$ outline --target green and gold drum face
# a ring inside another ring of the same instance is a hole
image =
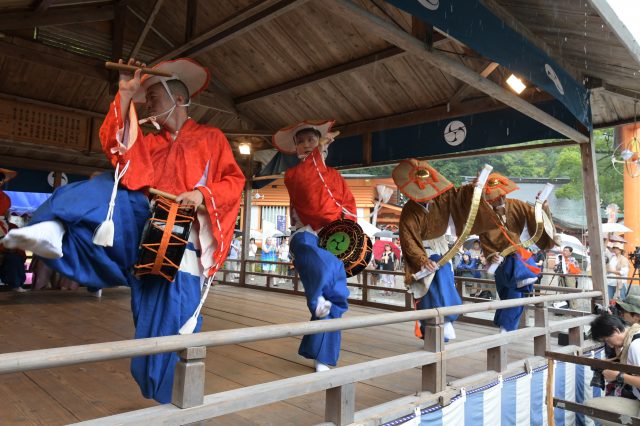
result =
[[[342,231],[338,231],[330,235],[327,240],[326,246],[326,250],[337,256],[339,256],[346,252],[349,248],[351,239],[347,233]]]
[[[371,259],[372,253],[372,244],[370,240],[364,233],[361,228],[356,222],[345,219],[341,219],[330,223],[321,230],[318,234],[318,245],[322,248],[330,252],[343,262],[346,274],[349,278],[364,270]]]

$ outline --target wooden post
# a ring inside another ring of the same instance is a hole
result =
[[[553,405],[554,393],[554,373],[555,361],[552,359],[548,359],[548,371],[546,387],[547,395],[546,394],[547,416],[548,426],[555,426],[554,409]]]
[[[180,361],[177,363],[175,371],[172,395],[172,404],[180,408],[189,408],[203,404],[204,398],[205,361],[206,355],[206,347],[201,346],[199,347],[191,347],[179,352]]]
[[[326,389],[325,420],[339,426],[350,424],[354,422],[355,406],[355,383],[350,383],[334,388]]]
[[[589,144],[580,144],[580,148],[582,164],[584,194],[590,250],[591,270],[593,289],[599,291],[603,291],[603,296],[597,300],[604,306],[608,306],[608,297],[606,287],[606,272],[603,254],[603,236],[601,230],[600,201],[595,154],[595,142],[592,137]]]
[[[582,326],[575,326],[577,327],[573,327],[569,328],[569,344],[577,346],[581,349],[584,343],[584,338]]]
[[[251,223],[252,179],[252,169],[253,149],[248,157],[248,164],[246,168],[246,177],[243,204],[244,211],[243,220],[243,233],[242,246],[240,260],[241,261],[240,268],[240,273],[239,284],[244,286],[246,283],[247,261],[249,248],[250,232]]]
[[[369,277],[370,277],[369,273],[366,269],[362,271],[363,275],[363,279],[362,296],[362,302],[366,302],[368,301],[368,297]]]
[[[439,356],[440,360],[431,364],[424,365],[422,368],[422,390],[436,393],[443,391],[446,386],[446,361]],[[424,350],[436,353],[441,353],[444,348],[444,337],[441,317],[428,320],[424,333]]]
[[[502,345],[497,347],[491,348],[487,350],[487,370],[491,370],[495,371],[499,373],[506,370],[508,362],[507,349],[507,345]]]
[[[549,325],[548,310],[543,304],[536,304],[534,312],[534,323],[535,327],[542,327],[546,329]],[[534,355],[539,356],[545,356],[545,352],[549,350],[550,347],[549,342],[549,334],[548,331],[545,335],[534,337]]]

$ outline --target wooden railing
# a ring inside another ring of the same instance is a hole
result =
[[[534,355],[542,356],[549,350],[551,332],[569,330],[569,343],[580,347],[583,342],[582,327],[592,320],[591,316],[572,318],[550,324],[546,304],[553,301],[600,297],[602,292],[592,291],[571,294],[540,296],[514,300],[494,301],[407,312],[398,312],[347,318],[197,333],[192,335],[174,336],[112,342],[12,353],[0,354],[0,373],[11,373],[168,352],[179,352],[180,358],[175,373],[172,403],[88,421],[82,424],[180,424],[191,423],[319,391],[326,391],[325,419],[337,425],[352,423],[355,417],[355,386],[357,382],[418,367],[422,367],[422,391],[437,393],[446,390],[447,360],[481,351],[487,351],[487,369],[499,372],[506,369],[508,344],[517,341],[533,342]],[[427,319],[423,350],[334,369],[324,372],[304,375],[205,396],[204,391],[206,348],[318,333],[406,322]],[[534,326],[502,334],[496,334],[445,345],[443,337],[443,318],[449,315],[461,314],[534,304],[535,318]]]
[[[304,289],[295,269],[288,269],[293,264],[286,262],[251,260],[228,260],[224,268],[219,270],[217,274],[218,283],[298,295],[304,295]],[[353,304],[402,311],[413,309],[411,298],[404,288],[404,284],[399,284],[398,288],[371,284],[379,279],[373,279],[385,275],[404,278],[404,273],[399,271],[388,271],[373,269],[365,269],[356,277],[348,280],[347,285],[353,290],[348,302]],[[494,289],[496,285],[493,279],[454,276],[458,292],[464,301],[471,302],[483,302],[487,299],[465,296],[462,287],[464,283],[474,283],[484,287]],[[570,293],[582,293],[589,290],[560,286],[554,286],[534,284],[534,294],[538,295],[542,292],[553,292],[557,294]],[[276,270],[283,268],[292,271],[294,275],[285,275],[274,272],[265,272],[256,265],[273,265]],[[547,273],[541,275],[576,277],[589,277],[586,275],[578,275]],[[230,264],[237,264],[237,270],[227,269]],[[567,310],[569,315],[577,315],[577,311]],[[626,279],[628,278],[610,276],[606,278],[617,279]],[[263,279],[265,284],[257,282]],[[237,279],[230,279],[235,275]]]

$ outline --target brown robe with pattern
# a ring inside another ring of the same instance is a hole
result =
[[[420,270],[422,265],[427,259],[427,255],[423,245],[423,240],[434,239],[445,235],[451,216],[457,232],[461,232],[467,220],[473,196],[474,185],[465,185],[458,188],[453,188],[440,195],[429,202],[428,209],[411,200],[406,203],[401,212],[399,227],[399,233],[402,252],[405,264],[405,283],[408,284],[414,281],[412,275]],[[481,200],[477,216],[472,229],[472,234],[479,234],[496,227],[495,221],[490,218],[494,213],[492,208],[486,201]]]
[[[509,240],[494,222],[493,228],[483,233],[479,234],[480,242],[484,253],[488,261],[493,256],[499,253],[514,243],[520,243],[520,236],[526,225],[530,237],[534,235],[536,230],[535,211],[533,206],[521,200],[508,198],[505,203],[506,217],[506,225],[505,229],[509,238]],[[552,248],[555,244],[551,236],[550,237],[545,230],[536,244],[540,249],[544,250]],[[551,214],[547,206],[543,207],[550,219]],[[497,216],[496,217],[497,223],[501,223]]]

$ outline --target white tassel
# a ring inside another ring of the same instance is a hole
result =
[[[211,283],[213,280],[213,275],[206,279],[204,291],[199,304],[193,315],[188,319],[180,329],[178,333],[181,335],[192,334],[195,329],[197,325],[197,321],[202,307],[207,298]]]
[[[105,221],[95,230],[93,238],[93,243],[104,247],[109,247],[113,246],[115,229],[113,218],[115,203],[119,182],[129,167],[129,163],[128,161],[120,172],[119,169],[120,163],[117,163],[114,178],[114,184]]]

